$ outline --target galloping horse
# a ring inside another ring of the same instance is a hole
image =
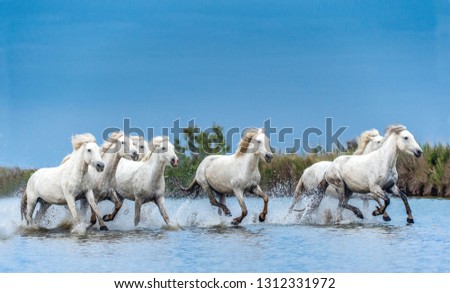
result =
[[[389,204],[389,198],[385,196],[385,192],[394,194],[400,197],[404,203],[408,217],[406,222],[410,223],[414,222],[411,210],[405,194],[398,189],[397,184],[398,174],[396,170],[396,163],[399,152],[403,152],[417,157],[421,156],[423,152],[421,148],[415,140],[413,135],[402,125],[390,125],[387,130],[380,148],[368,154],[359,156],[341,156],[335,159],[326,171],[323,179],[318,186],[319,192],[319,196],[311,211],[315,210],[319,206],[326,189],[330,185],[339,193],[339,209],[350,209],[359,218],[364,218],[361,212],[358,208],[348,204],[349,199],[354,192],[361,193],[370,193],[372,197],[385,200],[385,205],[377,208],[373,213],[374,216],[383,214]]]
[[[43,201],[48,204],[67,205],[72,215],[76,226],[80,223],[75,204],[76,198],[84,195],[98,219],[100,226],[100,230],[108,230],[99,214],[92,189],[92,184],[91,179],[88,173],[88,167],[91,166],[98,172],[102,172],[105,166],[100,156],[99,148],[93,135],[87,133],[73,136],[72,139],[73,152],[67,159],[65,163],[53,168],[43,168],[38,170],[32,175],[28,181],[26,189],[22,197],[21,209],[22,217],[25,217],[28,225],[32,223],[32,218],[35,207],[38,201]]]
[[[262,190],[259,185],[261,177],[258,168],[258,164],[260,159],[270,162],[273,157],[269,144],[269,138],[265,135],[265,131],[262,129],[249,129],[244,135],[235,154],[231,155],[211,155],[205,158],[199,165],[194,179],[188,188],[182,188],[182,190],[191,193],[202,188],[207,192],[211,204],[220,208],[227,216],[232,216],[226,205],[226,194],[235,194],[237,198],[242,211],[242,215],[233,219],[232,224],[238,225],[247,214],[247,209],[244,200],[244,193],[248,192],[262,197],[264,201],[264,206],[263,210],[259,216],[259,219],[262,223],[266,218],[268,203],[268,197]],[[220,202],[217,201],[213,192],[217,193],[220,197]]]
[[[170,165],[174,167],[178,166],[178,158],[175,153],[174,147],[169,141],[167,137],[155,137],[150,143],[149,147],[150,151],[149,155],[143,158],[142,161],[135,162],[127,160],[122,160],[118,167],[116,174],[117,192],[122,202],[124,198],[135,201],[135,215],[134,222],[136,226],[139,224],[142,204],[152,201],[156,204],[166,224],[171,224],[165,206],[165,184],[164,175],[165,167]]]
[[[317,196],[314,192],[321,180],[322,180],[325,173],[328,168],[332,163],[331,161],[323,161],[316,163],[305,169],[296,187],[294,194],[292,203],[289,209],[289,213],[293,211],[295,206],[301,199],[303,195]],[[383,142],[383,138],[376,129],[371,129],[363,132],[358,138],[358,147],[352,155],[363,155],[371,152],[379,148]],[[337,191],[332,188],[328,187],[325,194],[338,197]],[[358,197],[364,200],[365,204],[367,204],[368,198],[373,199],[372,197],[361,194],[354,194]],[[389,216],[386,211],[383,215],[383,221],[391,221]],[[381,206],[380,199],[376,198],[377,203]],[[316,200],[314,197],[312,201]]]

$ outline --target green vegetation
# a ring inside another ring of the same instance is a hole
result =
[[[14,194],[18,192],[22,188],[26,186],[26,183],[29,177],[33,174],[34,170],[24,170],[17,168],[4,168],[0,167],[0,196],[5,196]]]
[[[410,196],[450,197],[450,145],[437,144],[433,146],[427,144],[423,146],[424,153],[422,157],[418,159],[412,156],[403,154],[398,157],[397,168],[399,175],[398,187]],[[179,156],[179,164],[177,168],[166,168],[167,188],[170,196],[180,195],[178,185],[188,186],[193,179],[198,166],[207,153],[224,154],[230,151],[230,146],[225,143],[223,135],[223,128],[214,124],[207,132],[199,132],[194,126],[183,130],[183,141],[175,140],[175,146],[178,152],[182,152]],[[260,162],[260,170],[262,177],[261,186],[268,194],[276,196],[292,195],[301,175],[306,168],[317,162],[325,160],[332,160],[342,153],[335,152],[330,154],[318,153],[301,156],[294,154],[276,155],[270,164]],[[0,196],[10,195],[15,193],[24,186],[34,170],[23,170],[16,168],[0,168]],[[355,147],[354,141],[349,141],[347,145],[351,154]],[[191,151],[187,151],[187,145]]]

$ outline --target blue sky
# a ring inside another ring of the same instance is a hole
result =
[[[28,167],[51,166],[57,164],[65,154],[71,151],[70,136],[75,133],[92,132],[100,141],[102,130],[108,127],[122,127],[124,118],[130,118],[132,125],[141,128],[154,127],[156,134],[163,127],[170,127],[175,119],[181,118],[182,124],[194,117],[199,126],[206,127],[215,122],[227,128],[234,127],[260,126],[269,117],[275,127],[293,127],[298,138],[307,127],[325,128],[325,117],[333,117],[334,125],[349,127],[342,137],[343,141],[355,137],[363,130],[374,127],[383,130],[389,123],[405,124],[421,143],[450,142],[450,1],[436,1],[319,1],[63,1],[0,1],[0,165]]]

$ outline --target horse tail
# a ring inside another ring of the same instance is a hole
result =
[[[22,219],[26,218],[27,205],[27,196],[26,189],[24,189],[22,194],[21,205],[21,219],[24,220]]]
[[[195,191],[197,196],[201,187],[199,183],[197,182],[195,178],[194,179],[188,187],[186,188],[180,185],[180,189],[184,192],[189,195],[193,193]]]
[[[291,213],[294,209],[294,207],[298,202],[301,198],[303,193],[305,190],[305,186],[301,177],[296,187],[291,205],[289,209],[289,213]],[[295,210],[296,211],[298,211],[299,210]]]

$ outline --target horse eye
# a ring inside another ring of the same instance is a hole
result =
[[[143,147],[145,146],[140,146],[141,149],[145,148]]]
[[[91,149],[86,150],[89,152],[91,152]]]
[[[123,145],[126,143],[123,141],[120,143]]]
[[[261,144],[261,141],[258,140],[258,142],[257,140],[258,144]]]
[[[408,140],[408,137],[404,137],[405,140]]]
[[[162,147],[162,150],[166,150],[166,147]]]

